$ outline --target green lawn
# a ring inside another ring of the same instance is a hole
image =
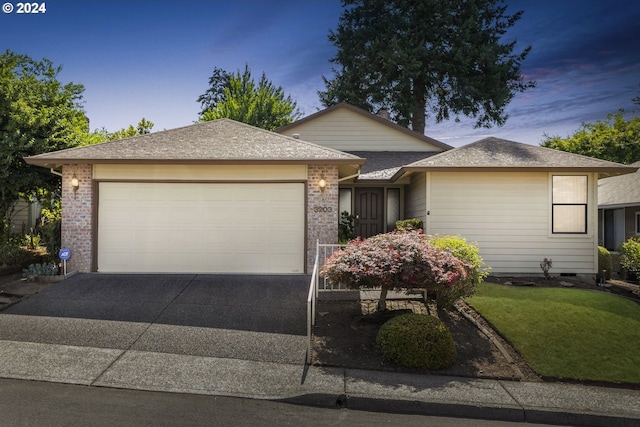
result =
[[[476,294],[466,301],[487,319],[525,358],[540,375],[547,376],[587,380],[640,383],[640,305],[629,300],[604,293],[577,289],[513,287],[486,283],[480,286]]]

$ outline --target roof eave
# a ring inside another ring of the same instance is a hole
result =
[[[516,166],[503,167],[497,166],[407,166],[402,168],[392,176],[391,181],[395,181],[406,175],[417,172],[431,172],[435,171],[442,172],[579,172],[598,172],[600,176],[612,176],[628,174],[636,172],[639,168],[625,166],[617,167],[568,167],[532,166],[527,167],[523,166],[520,167]]]
[[[57,168],[63,165],[72,164],[172,164],[181,165],[188,164],[209,165],[232,164],[244,165],[263,164],[271,165],[286,164],[324,164],[347,165],[361,166],[365,163],[365,159],[358,158],[348,159],[240,159],[136,159],[65,159],[28,157],[24,159],[27,164],[49,168]]]

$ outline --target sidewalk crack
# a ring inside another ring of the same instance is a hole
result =
[[[132,348],[140,339],[157,321],[164,313],[168,308],[176,299],[182,295],[186,288],[194,282],[198,275],[193,275],[191,278],[175,296],[166,305],[154,319],[150,322],[147,325],[130,344],[127,348],[123,349],[119,355],[92,381],[90,385],[92,386],[96,384],[104,375],[108,371],[122,358],[124,354],[131,350]]]

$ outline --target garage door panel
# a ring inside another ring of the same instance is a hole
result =
[[[241,272],[264,273],[299,273],[304,271],[304,185],[300,183],[231,183],[227,184],[161,183],[111,183],[100,183],[98,223],[98,270],[114,272]]]

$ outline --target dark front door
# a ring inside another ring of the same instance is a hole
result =
[[[384,222],[384,188],[355,188],[355,213],[356,217],[355,222],[355,235],[363,238],[367,238],[384,232],[383,226]]]

